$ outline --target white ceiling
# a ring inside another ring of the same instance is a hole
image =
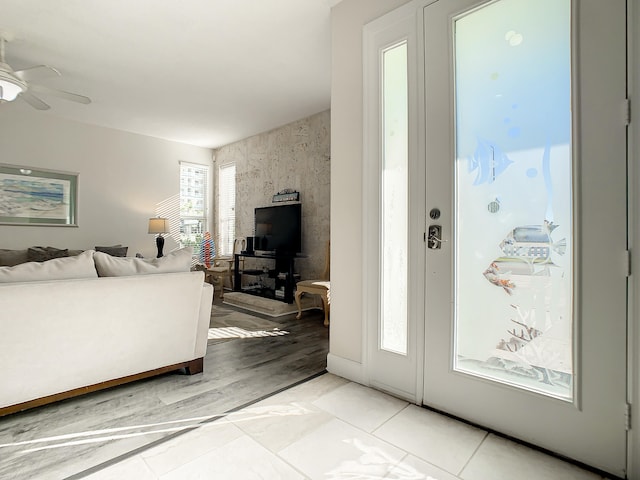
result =
[[[63,76],[37,80],[39,84],[88,96],[93,100],[90,105],[77,104],[44,94],[38,95],[53,108],[39,113],[200,146],[215,148],[330,108],[330,8],[338,2],[333,0],[3,0],[0,4],[0,32],[9,36],[5,60],[16,70],[42,64],[57,68]],[[19,99],[0,108],[32,109]]]

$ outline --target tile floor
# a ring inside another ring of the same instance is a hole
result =
[[[90,480],[123,479],[149,480],[230,479],[319,479],[474,480],[489,479],[493,480],[602,479],[600,476],[487,432],[332,375],[325,374],[189,432],[87,476]]]

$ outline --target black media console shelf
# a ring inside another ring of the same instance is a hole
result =
[[[294,299],[295,276],[294,275],[294,264],[295,258],[302,258],[301,256],[288,254],[259,254],[255,253],[242,253],[234,255],[234,291],[242,292],[282,301],[288,303],[293,303]],[[265,276],[274,279],[275,288],[263,286],[259,287],[242,287],[242,275],[249,275],[258,277]],[[240,268],[240,258],[251,258],[275,261],[275,268],[262,270],[260,269]]]

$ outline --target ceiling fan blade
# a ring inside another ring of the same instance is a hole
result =
[[[80,95],[60,90],[54,89],[40,85],[29,85],[29,90],[32,90],[36,92],[53,95],[63,99],[72,101],[84,104],[91,104],[91,99],[85,96]]]
[[[46,110],[50,109],[50,106],[40,99],[27,91],[23,91],[19,96],[21,98],[30,105],[34,108],[38,110]]]
[[[14,73],[17,77],[24,81],[31,81],[37,79],[50,77],[55,76],[61,76],[61,73],[56,69],[47,65],[39,65],[37,66],[29,67],[29,68],[16,71]]]

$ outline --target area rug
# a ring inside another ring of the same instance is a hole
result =
[[[255,338],[286,335],[290,333],[279,329],[279,324],[272,321],[216,305],[212,305],[210,326],[208,334],[209,344],[215,343],[218,341],[237,338]]]
[[[290,304],[280,301],[240,292],[230,292],[224,294],[223,304],[231,305],[249,311],[254,312],[273,317],[277,317],[290,314],[297,313],[297,305],[294,303]],[[318,296],[312,295],[310,296],[303,296],[301,299],[301,306],[303,311],[311,309],[321,308],[321,301]]]

